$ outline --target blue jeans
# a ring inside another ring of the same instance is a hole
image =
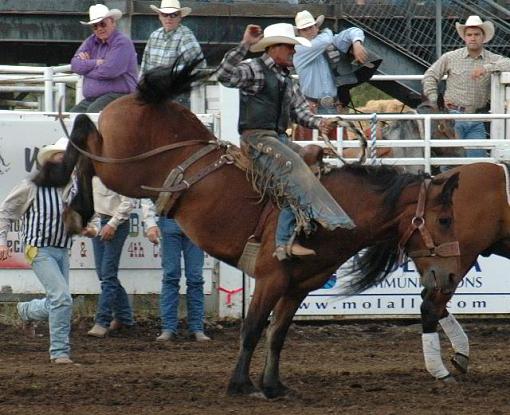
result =
[[[112,102],[118,98],[128,94],[117,93],[108,93],[95,98],[84,99],[78,104],[71,108],[69,112],[94,113],[102,111],[108,104]]]
[[[204,307],[203,276],[204,254],[182,231],[174,219],[160,218],[158,222],[162,237],[161,244],[161,249],[163,273],[162,286],[160,301],[160,310],[163,330],[176,333],[178,324],[178,312],[181,271],[181,251],[184,257],[185,273],[187,290],[186,294],[188,330],[192,333],[203,331],[203,323],[205,314]]]
[[[71,327],[72,307],[72,299],[69,287],[69,252],[68,248],[46,247],[38,248],[38,254],[34,259],[32,265],[33,270],[46,291],[46,299],[35,299],[29,302],[22,303],[20,312],[23,320],[48,321],[50,338],[50,359],[70,356],[70,347],[69,336]]]
[[[119,225],[112,239],[108,241],[102,240],[98,237],[93,238],[93,243],[96,271],[101,284],[101,292],[98,301],[95,323],[104,327],[108,327],[113,318],[126,325],[134,325],[133,314],[126,291],[122,286],[118,278],[118,269],[123,246],[129,232],[129,221],[125,221]],[[101,227],[107,224],[109,219],[101,218]]]
[[[485,127],[483,122],[474,120],[469,120],[463,121],[455,120],[455,131],[457,135],[460,139],[485,139],[487,134],[486,133]],[[465,151],[466,157],[486,157],[488,152],[484,149],[480,148],[478,149],[469,149]],[[462,112],[454,110],[449,110],[450,113],[455,114],[462,114]]]

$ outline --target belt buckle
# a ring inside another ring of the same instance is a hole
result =
[[[323,107],[333,107],[335,103],[336,99],[334,97],[330,96],[326,96],[319,99],[319,104]]]

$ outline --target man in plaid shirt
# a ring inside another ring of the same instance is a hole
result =
[[[162,0],[160,9],[153,5],[150,6],[157,14],[162,27],[151,33],[145,48],[141,65],[141,75],[154,68],[160,66],[169,66],[173,64],[178,60],[181,67],[199,59],[203,59],[203,54],[200,46],[192,31],[187,27],[181,24],[184,17],[191,13],[191,8],[181,6],[178,0]],[[177,101],[189,107],[189,97],[179,97]],[[205,60],[200,66],[206,67]]]
[[[444,75],[447,75],[445,97],[444,95],[445,106],[450,113],[466,113],[487,112],[483,110],[488,104],[490,97],[491,73],[501,71],[510,71],[510,59],[486,50],[483,46],[492,39],[495,31],[493,23],[489,21],[482,22],[479,16],[470,16],[464,24],[456,23],[456,30],[465,43],[465,47],[445,53],[425,72],[423,80],[423,92],[433,105],[437,106],[438,92],[438,85]],[[483,121],[459,120],[454,123],[457,136],[462,139],[482,139],[487,137]],[[466,150],[466,157],[486,157],[486,150],[482,149]]]
[[[259,187],[267,186],[269,178],[274,196],[282,207],[276,232],[276,245],[275,256],[280,260],[286,259],[292,256],[307,256],[316,254],[314,250],[301,245],[294,240],[299,231],[311,232],[313,220],[329,230],[341,227],[350,229],[356,226],[315,176],[297,153],[299,147],[290,142],[286,132],[291,119],[308,128],[318,128],[323,135],[327,135],[335,123],[334,119],[317,117],[312,114],[304,97],[298,86],[291,81],[288,68],[292,66],[295,45],[310,46],[310,42],[304,38],[296,37],[292,25],[285,23],[269,25],[263,32],[258,25],[248,25],[239,46],[227,52],[218,70],[218,80],[226,86],[240,88],[240,111],[238,127],[242,142],[248,156],[252,159],[254,173]],[[252,52],[264,52],[260,58],[244,60],[248,50]]]

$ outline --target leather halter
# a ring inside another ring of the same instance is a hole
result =
[[[415,215],[411,221],[411,223],[407,230],[399,241],[399,264],[402,264],[405,253],[406,246],[409,240],[415,231],[418,230],[427,249],[413,251],[407,253],[407,256],[412,258],[427,257],[432,257],[437,256],[442,258],[460,256],[460,247],[458,241],[444,243],[439,245],[435,245],[430,231],[427,229],[424,216],[427,194],[431,183],[431,179],[425,179],[420,188],[419,196]]]

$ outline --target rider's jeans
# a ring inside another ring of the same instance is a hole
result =
[[[486,139],[486,132],[485,127],[483,122],[475,120],[455,120],[455,131],[457,135],[460,139]],[[482,148],[477,149],[467,149],[465,152],[467,157],[487,157],[487,151]],[[452,114],[462,114],[464,113],[456,110],[448,110]]]

